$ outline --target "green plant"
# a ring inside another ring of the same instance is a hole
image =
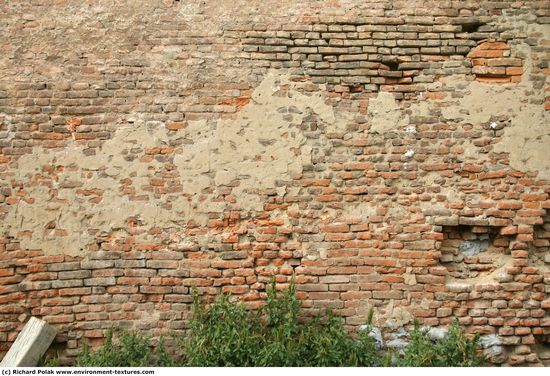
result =
[[[263,345],[264,339],[262,335],[261,326],[258,316],[253,312],[249,312],[240,304],[231,303],[228,296],[224,294],[208,308],[200,304],[198,297],[195,292],[193,307],[193,317],[190,324],[191,334],[189,338],[182,341],[186,358],[186,365],[191,366],[253,366],[256,353]]]
[[[481,366],[486,363],[486,359],[479,351],[479,343],[478,345],[479,336],[477,335],[472,339],[468,338],[460,327],[458,320],[455,320],[449,329],[447,337],[439,343],[438,349],[441,356],[442,360],[446,366],[463,367]]]
[[[155,348],[155,352],[153,356],[155,361],[155,365],[159,367],[176,367],[180,365],[178,361],[172,355],[168,353],[164,344],[164,337],[160,337]]]
[[[478,337],[476,336],[472,339],[468,338],[461,329],[457,320],[455,320],[449,329],[447,336],[443,339],[433,341],[429,338],[427,329],[420,329],[417,322],[410,334],[410,341],[404,352],[403,357],[397,357],[397,365],[407,367],[465,367],[480,366],[484,364],[484,358],[478,354]]]
[[[303,358],[305,361],[304,366],[321,366],[326,367],[349,366],[360,366],[364,367],[373,366],[378,366],[378,358],[374,342],[368,335],[368,331],[362,331],[355,338],[344,328],[342,318],[336,316],[329,310],[325,321],[316,320],[310,324],[305,326],[304,336],[308,344]]]
[[[168,355],[164,347],[162,339],[160,339],[154,351],[150,343],[150,338],[142,336],[136,333],[131,333],[115,327],[107,332],[106,341],[104,345],[92,353],[86,343],[82,352],[78,357],[76,363],[77,366],[101,367],[134,367],[157,366],[171,366],[175,365],[175,361]],[[113,337],[116,333],[116,338]]]
[[[44,355],[39,361],[38,367],[60,367],[61,365],[58,354],[54,354],[56,355]]]
[[[296,296],[295,286],[292,282],[290,287],[278,293],[274,283],[267,290],[267,300],[261,310],[249,312],[240,303],[231,303],[228,296],[223,295],[207,309],[201,305],[195,295],[190,339],[183,343],[187,357],[186,365],[193,366],[372,366],[377,364],[377,357],[373,341],[368,337],[367,333],[361,333],[356,339],[345,330],[342,319],[329,312],[326,317],[300,322],[300,302]]]
[[[224,294],[208,306],[200,303],[198,294],[194,291],[193,314],[190,324],[191,334],[184,338],[176,338],[183,348],[183,360],[179,362],[165,350],[163,338],[159,339],[156,346],[152,346],[150,338],[118,329],[108,330],[105,344],[93,353],[86,345],[77,360],[77,366],[181,366],[311,366],[391,366],[426,367],[439,366],[454,367],[483,365],[484,359],[478,353],[477,337],[470,339],[460,328],[458,320],[452,324],[445,339],[431,341],[427,329],[420,329],[417,321],[410,335],[409,344],[401,355],[391,351],[385,353],[377,351],[374,340],[369,337],[374,311],[369,312],[365,330],[354,336],[345,329],[343,319],[329,310],[325,315],[306,320],[300,319],[300,304],[294,283],[282,291],[277,291],[274,281],[267,289],[267,300],[260,310],[248,310],[240,303],[231,302],[230,296]]]
[[[294,283],[278,294],[274,283],[267,290],[267,295],[266,302],[259,313],[263,323],[262,332],[265,341],[256,358],[255,363],[258,366],[292,366],[299,362],[301,357],[300,350],[303,346],[304,339],[300,332],[300,327],[298,323],[298,316],[300,307],[300,303],[296,296]]]

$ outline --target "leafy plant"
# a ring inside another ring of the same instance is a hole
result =
[[[193,305],[193,311],[194,315],[191,321],[191,334],[188,340],[183,341],[184,352],[186,356],[186,365],[191,366],[253,366],[256,353],[263,345],[264,339],[262,335],[261,326],[258,316],[254,312],[249,312],[240,304],[231,303],[228,296],[224,294],[208,308],[201,305],[196,294]]]
[[[300,303],[296,296],[294,284],[278,293],[274,283],[267,290],[266,304],[259,311],[249,312],[239,303],[230,303],[228,296],[223,296],[206,309],[195,299],[190,340],[184,344],[187,356],[186,365],[195,366],[375,366],[377,357],[373,342],[364,332],[354,339],[344,328],[342,319],[329,312],[324,319],[319,318],[303,323],[299,321]]]
[[[447,336],[443,339],[433,341],[429,338],[427,329],[420,329],[417,322],[410,334],[410,341],[406,348],[403,356],[397,358],[397,365],[407,367],[464,367],[481,366],[485,363],[484,357],[478,354],[478,337],[476,336],[472,339],[468,338],[461,329],[457,320],[455,320],[449,329]]]
[[[439,343],[437,347],[443,363],[446,366],[463,367],[482,366],[486,361],[485,357],[479,352],[479,343],[478,345],[479,336],[475,335],[474,339],[469,339],[465,334],[460,327],[458,320],[455,320],[449,329],[447,337]]]
[[[300,364],[306,366],[321,366],[325,367],[346,366],[360,366],[364,367],[373,366],[378,366],[378,357],[374,342],[368,335],[367,331],[360,332],[355,338],[347,332],[343,325],[343,320],[329,311],[325,322],[317,320],[305,327],[304,336],[306,340],[309,344],[303,357],[305,364]]]
[[[142,336],[136,333],[131,333],[117,328],[108,330],[105,344],[95,352],[90,352],[88,345],[85,343],[82,353],[78,356],[76,366],[105,367],[134,367],[157,366],[173,366],[175,363],[172,358],[168,356],[164,347],[162,339],[159,342],[154,351],[150,343],[150,338]],[[114,334],[117,335],[115,340]]]
[[[77,360],[77,366],[136,366],[254,366],[361,366],[365,367],[395,365],[412,367],[455,366],[481,366],[485,360],[478,354],[477,336],[470,340],[460,328],[457,320],[453,323],[444,339],[433,341],[429,338],[427,329],[420,329],[417,321],[410,335],[410,342],[401,355],[389,351],[385,353],[376,349],[375,342],[369,335],[374,311],[369,312],[366,329],[354,336],[345,329],[343,319],[328,311],[326,315],[308,320],[301,320],[300,310],[301,304],[297,297],[294,282],[285,290],[277,291],[274,282],[267,290],[267,300],[260,310],[248,310],[240,303],[233,303],[228,295],[222,295],[208,307],[200,303],[198,295],[194,291],[193,314],[190,324],[191,333],[186,338],[176,338],[183,350],[183,361],[178,361],[166,351],[162,337],[156,346],[152,346],[150,338],[118,329],[108,331],[105,344],[94,353],[86,346]]]
[[[42,357],[39,361],[38,366],[41,367],[60,367],[61,365],[60,360],[58,354],[54,355],[46,355]]]

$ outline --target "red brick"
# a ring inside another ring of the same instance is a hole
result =
[[[177,130],[186,128],[187,124],[182,122],[170,122],[166,124],[166,128],[169,130]]]
[[[470,58],[497,58],[505,56],[503,50],[489,49],[475,49],[469,53],[468,56]]]
[[[86,295],[92,294],[91,293],[92,289],[89,287],[83,287],[81,288],[70,288],[60,289],[59,291],[59,295],[62,296]]]
[[[349,225],[345,224],[332,224],[334,225],[321,226],[321,231],[325,232],[336,233],[343,233],[349,231]]]
[[[492,42],[488,41],[480,44],[476,47],[476,49],[483,50],[508,50],[511,48],[504,42],[499,42],[501,41]]]
[[[501,201],[497,203],[497,208],[503,210],[510,210],[520,209],[523,207],[523,203],[520,201]]]
[[[523,73],[523,68],[521,67],[507,67],[506,70],[506,74],[509,75],[522,75]]]
[[[469,333],[500,333],[511,355],[510,363],[536,362],[529,346],[550,332],[546,286],[550,278],[546,269],[533,258],[550,246],[550,231],[545,228],[550,207],[548,182],[537,168],[516,166],[514,153],[501,153],[494,145],[506,146],[502,130],[468,123],[466,106],[472,77],[489,85],[523,82],[517,102],[526,102],[524,95],[542,96],[541,108],[550,109],[550,91],[538,82],[550,69],[533,66],[533,76],[523,75],[524,58],[516,57],[517,34],[508,41],[485,40],[467,47],[457,15],[501,13],[502,23],[518,4],[501,3],[497,10],[489,0],[464,7],[457,2],[414,11],[449,18],[443,23],[420,17],[417,39],[408,31],[413,23],[407,4],[387,1],[372,11],[377,24],[358,20],[353,9],[322,10],[312,2],[303,2],[302,17],[290,17],[284,4],[276,9],[277,16],[259,13],[265,24],[247,22],[241,9],[233,13],[235,25],[210,30],[207,11],[201,24],[191,20],[185,28],[174,27],[169,16],[179,6],[135,9],[114,33],[118,37],[135,33],[139,60],[105,43],[106,54],[98,54],[86,39],[59,27],[68,45],[81,44],[87,55],[79,59],[68,58],[59,81],[59,65],[39,54],[14,54],[0,86],[0,106],[11,115],[0,115],[0,131],[9,135],[0,148],[0,204],[9,230],[0,239],[0,352],[6,351],[30,314],[51,319],[70,349],[60,359],[68,363],[83,340],[93,347],[103,343],[105,329],[117,323],[154,335],[167,330],[186,331],[193,287],[207,303],[223,292],[231,293],[253,310],[264,305],[266,287],[273,279],[282,290],[295,275],[298,296],[307,315],[315,315],[331,305],[353,330],[363,323],[370,307],[400,306],[421,320],[421,325],[448,326],[456,316]],[[22,22],[6,23],[7,52],[18,43],[32,47],[48,34],[38,7],[29,2],[23,16],[8,1],[6,11]],[[487,234],[493,248],[476,256],[461,258],[460,242]],[[32,226],[12,219],[46,208],[54,220]],[[391,130],[376,129],[379,114],[405,120]],[[520,110],[514,103],[489,121],[506,122]],[[383,114],[379,91],[391,93],[392,112]],[[124,29],[140,20],[154,37],[144,42],[139,29]],[[264,72],[302,72],[306,73],[272,81]],[[64,224],[67,220],[86,225],[80,239]],[[171,44],[185,44],[170,67]],[[42,165],[29,163],[41,153],[52,157]],[[449,106],[458,114],[455,120],[439,115]],[[216,177],[224,168],[231,176],[222,186]],[[535,13],[537,6],[523,1],[522,12]],[[338,34],[319,52],[327,32]],[[418,114],[414,104],[425,99],[426,111]],[[540,34],[528,35],[534,45],[543,45]],[[112,209],[115,221],[105,220],[103,211]],[[106,166],[85,166],[88,160],[103,161]],[[434,40],[441,36],[441,46],[421,46]],[[151,132],[143,141],[132,130]],[[468,53],[464,67],[455,60]],[[34,81],[22,73],[35,69]],[[533,60],[539,62],[541,51],[534,51]],[[59,48],[52,46],[51,56],[59,55]],[[75,24],[69,11],[66,25]],[[450,79],[454,85],[436,85]]]
[[[355,235],[352,233],[329,233],[325,235],[325,241],[343,241],[350,240],[355,238]]]

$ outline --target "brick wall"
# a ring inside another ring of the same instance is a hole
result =
[[[211,3],[198,1],[82,2],[45,0],[38,2],[4,2],[0,7],[0,195],[0,353],[6,351],[30,316],[41,317],[56,326],[63,362],[70,363],[83,342],[100,344],[107,329],[116,324],[153,333],[185,332],[193,286],[207,299],[226,291],[253,308],[261,305],[266,285],[274,278],[283,289],[294,275],[306,314],[316,315],[330,306],[356,330],[374,307],[376,321],[390,341],[411,327],[413,316],[426,326],[445,327],[456,317],[468,332],[483,335],[494,364],[548,364],[550,250],[550,162],[545,153],[550,144],[548,95],[550,7],[548,1],[220,1]]]

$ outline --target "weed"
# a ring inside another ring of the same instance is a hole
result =
[[[154,349],[149,338],[117,329],[108,332],[105,344],[93,354],[86,345],[77,360],[77,366],[123,366],[127,367],[160,366],[238,366],[242,367],[261,366],[295,367],[306,366],[358,366],[365,367],[394,365],[411,367],[478,366],[483,364],[484,359],[478,355],[477,337],[471,339],[466,336],[456,320],[450,327],[446,338],[436,341],[430,340],[427,330],[420,329],[417,322],[410,336],[410,341],[403,354],[383,353],[376,349],[374,340],[368,336],[373,320],[373,310],[369,312],[366,329],[354,336],[345,329],[343,319],[329,311],[323,316],[304,321],[299,321],[301,304],[296,295],[294,282],[284,291],[277,291],[274,282],[267,290],[267,300],[260,310],[248,310],[240,303],[231,302],[230,296],[223,294],[209,306],[202,304],[194,291],[193,314],[190,324],[191,334],[184,338],[176,338],[183,351],[183,361],[177,361],[166,351],[162,338]],[[115,332],[118,338],[112,338]]]

